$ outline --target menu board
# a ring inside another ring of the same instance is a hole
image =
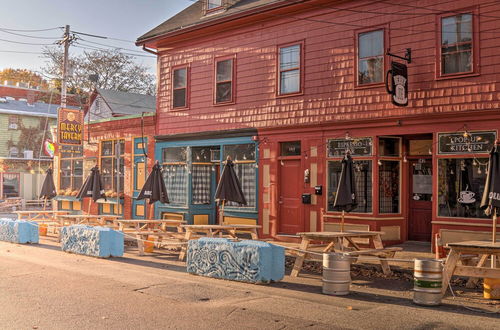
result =
[[[363,138],[341,139],[332,139],[328,141],[328,157],[341,157],[345,155],[345,151],[349,149],[352,156],[372,156],[372,137],[365,137]]]
[[[488,153],[492,148],[496,139],[497,134],[496,131],[475,131],[477,132],[457,133],[439,133],[438,136],[439,143],[438,154],[471,154]]]

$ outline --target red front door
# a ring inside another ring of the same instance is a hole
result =
[[[410,240],[425,241],[431,241],[432,231],[432,160],[430,159],[421,158],[417,160],[411,160],[409,164],[410,178],[409,193],[410,191],[409,206],[409,231],[408,235]]]
[[[304,222],[301,197],[302,191],[302,181],[300,160],[281,160],[279,166],[280,166],[279,175],[280,188],[279,205],[279,233],[286,234],[294,234],[304,231]]]

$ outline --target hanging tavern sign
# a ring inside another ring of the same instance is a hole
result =
[[[351,152],[351,156],[371,156],[372,152],[372,137],[366,137],[362,138],[342,139],[332,139],[328,141],[328,157],[341,157],[345,155],[345,152],[348,148]]]
[[[492,148],[496,139],[497,134],[496,131],[475,131],[477,132],[459,133],[439,133],[438,136],[439,143],[438,154],[475,154],[482,153],[487,154]]]
[[[408,81],[407,66],[404,64],[396,62],[391,62],[391,69],[387,72],[386,77],[386,88],[387,92],[391,95],[391,100],[394,105],[399,106],[408,106]],[[389,74],[392,77],[389,81]],[[389,89],[389,83],[392,86]]]
[[[61,145],[82,145],[83,135],[83,112],[79,110],[69,109],[63,108],[59,108],[58,113],[58,143]]]

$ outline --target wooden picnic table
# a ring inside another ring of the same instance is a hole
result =
[[[45,220],[55,221],[57,216],[60,215],[64,215],[69,213],[66,211],[41,210],[30,210],[28,211],[17,211],[13,212],[16,213],[18,217],[18,220],[33,221],[47,221]]]
[[[63,226],[67,223],[71,225],[74,224],[79,224],[98,225],[105,226],[107,221],[113,221],[117,219],[121,218],[121,216],[113,215],[102,215],[80,214],[63,214],[61,215],[57,215],[61,226]]]
[[[311,241],[316,241],[328,243],[321,253],[325,253],[337,250],[347,252],[353,256],[362,255],[366,255],[375,256],[379,258],[384,274],[390,274],[391,272],[386,258],[393,257],[396,252],[402,250],[401,248],[384,248],[381,237],[384,232],[378,231],[346,231],[342,232],[302,232],[297,234],[301,236],[301,241],[293,269],[290,276],[297,277],[301,271],[303,263],[307,253],[301,251],[308,251]],[[367,249],[361,248],[354,240],[360,238],[369,239],[369,243],[375,248]]]
[[[493,268],[483,267],[489,256],[496,256],[498,260],[500,256],[500,242],[493,243],[492,241],[466,241],[462,242],[449,243],[445,246],[450,250],[443,271],[442,295],[444,296],[448,288],[448,285],[453,275],[470,277],[485,278],[493,278],[500,279],[500,268]],[[481,256],[479,261],[476,266],[457,265],[458,262],[462,254],[476,254]]]
[[[114,221],[115,227],[127,234],[137,238],[137,242],[139,253],[139,255],[144,255],[144,240],[147,240],[150,235],[157,238],[159,244],[164,244],[163,238],[173,239],[177,241],[176,244],[184,241],[184,234],[181,226],[187,222],[183,220],[173,219],[155,219],[151,220],[139,219],[116,219]],[[174,227],[178,230],[176,232],[168,230],[168,227]]]
[[[259,225],[231,224],[224,224],[220,225],[180,225],[185,231],[185,235],[184,240],[187,242],[192,239],[193,239],[195,235],[201,233],[209,237],[215,237],[217,236],[222,237],[224,236],[232,238],[237,238],[237,232],[246,232],[250,234],[252,239],[257,240],[258,238],[258,229],[262,227]],[[184,260],[186,254],[187,248],[186,246],[182,246],[181,252],[179,256],[179,260]]]

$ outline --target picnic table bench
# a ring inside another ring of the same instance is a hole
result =
[[[390,274],[391,270],[386,259],[394,257],[395,253],[403,249],[399,247],[392,247],[384,248],[381,237],[384,232],[378,231],[346,231],[342,232],[306,232],[298,233],[302,238],[299,249],[296,253],[297,256],[290,276],[298,277],[307,253],[302,251],[310,251],[311,242],[327,242],[326,247],[320,252],[325,253],[337,250],[347,253],[353,256],[366,255],[379,258],[383,273]],[[374,248],[366,249],[359,246],[355,241],[356,238],[367,238]]]

